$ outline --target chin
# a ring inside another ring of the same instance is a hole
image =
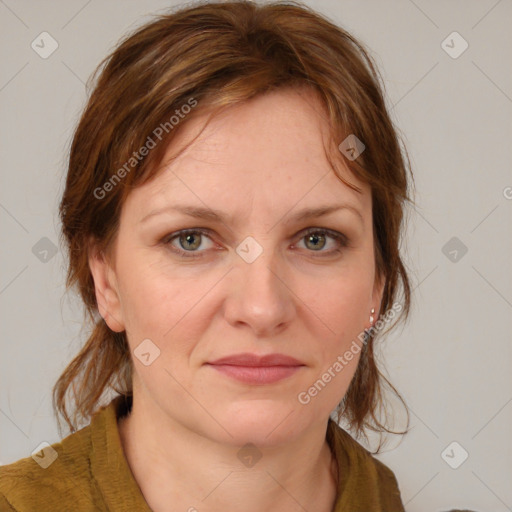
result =
[[[234,404],[224,413],[220,413],[215,416],[231,435],[226,434],[226,441],[239,446],[251,442],[257,446],[272,446],[291,440],[301,427],[297,422],[297,414],[301,411],[291,405],[287,407],[281,403],[276,403],[271,400],[265,401],[250,400],[242,404]]]

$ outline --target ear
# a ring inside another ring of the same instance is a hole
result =
[[[376,277],[372,293],[371,303],[372,305],[371,307],[375,309],[374,319],[374,323],[377,321],[383,295],[384,288],[386,283],[386,276],[380,276],[380,278]]]
[[[95,242],[91,240],[89,245],[88,256],[89,267],[94,281],[96,298],[99,312],[111,330],[115,332],[121,332],[125,330],[125,327],[115,272],[104,253],[100,250]]]

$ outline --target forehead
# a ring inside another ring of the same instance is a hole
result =
[[[273,210],[274,216],[295,207],[316,206],[326,203],[341,202],[350,204],[364,212],[371,205],[367,186],[351,173],[340,154],[337,168],[344,178],[362,189],[362,193],[353,190],[337,178],[326,156],[329,140],[329,127],[323,106],[315,95],[308,92],[287,89],[275,91],[230,108],[212,119],[205,128],[206,116],[198,116],[188,122],[168,147],[156,176],[144,185],[135,189],[128,197],[129,208],[141,216],[157,208],[168,206],[174,202],[190,203],[196,206],[216,207],[244,214],[248,208],[259,209],[261,213]],[[174,159],[180,149],[193,140],[192,144]]]

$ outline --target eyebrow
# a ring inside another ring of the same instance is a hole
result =
[[[199,219],[209,220],[217,222],[224,223],[229,216],[221,211],[209,208],[187,205],[174,205],[151,211],[140,220],[140,223],[144,223],[150,218],[168,212],[176,212]],[[322,217],[337,211],[344,210],[348,210],[355,214],[364,225],[364,219],[359,209],[349,204],[337,204],[335,205],[330,205],[314,208],[306,208],[296,213],[283,223],[288,224],[294,222],[300,222],[307,219]]]

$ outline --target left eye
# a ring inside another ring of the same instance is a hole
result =
[[[330,254],[337,252],[348,245],[348,239],[342,234],[331,230],[314,228],[308,230],[305,234],[303,233],[300,241],[305,240],[306,247],[313,250],[313,252],[320,252]],[[328,238],[335,240],[334,248],[326,251],[321,251],[327,244],[327,240]]]
[[[300,233],[299,241],[304,241],[306,248],[313,252],[321,253],[321,256],[333,254],[339,252],[348,245],[348,240],[346,236],[341,233],[331,230],[323,228],[311,228]],[[177,232],[163,240],[164,244],[168,245],[172,250],[182,256],[195,258],[200,257],[204,251],[197,250],[203,245],[203,240],[206,239],[210,241],[210,247],[201,247],[204,249],[212,248],[213,244],[209,235],[209,231],[201,229],[190,229]],[[323,250],[328,244],[328,239],[335,240],[334,247],[329,250]],[[178,242],[179,246],[174,245],[175,240]]]

